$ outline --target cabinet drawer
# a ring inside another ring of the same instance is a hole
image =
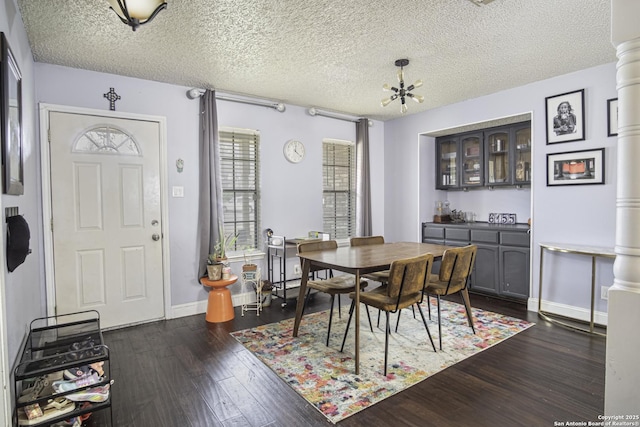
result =
[[[505,232],[501,232],[500,235],[501,237],[499,242],[503,245],[514,246],[518,246],[529,247],[530,243],[529,234],[527,233]]]
[[[423,237],[425,238],[434,239],[444,239],[444,228],[442,227],[424,227],[423,233]]]
[[[498,244],[499,241],[498,236],[499,233],[497,231],[485,230],[471,230],[471,239],[472,243],[478,242],[481,243],[489,243]]]
[[[449,240],[458,240],[468,242],[469,240],[469,230],[467,229],[447,228],[445,234],[446,239]]]

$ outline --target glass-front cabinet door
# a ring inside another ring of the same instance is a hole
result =
[[[459,159],[458,155],[459,149],[459,137],[444,137],[436,139],[437,148],[436,169],[436,189],[446,190],[453,188],[458,188],[459,184],[459,178],[458,163]]]
[[[519,185],[530,185],[531,181],[531,129],[530,122],[519,126],[514,126],[513,131],[515,144],[514,167],[514,184]]]
[[[512,185],[512,180],[510,153],[512,149],[511,145],[509,127],[504,127],[485,131],[485,146],[486,160],[485,185],[489,186]]]
[[[461,167],[462,177],[460,186],[464,188],[480,186],[484,185],[483,148],[483,133],[475,133],[461,136],[460,142],[461,148]]]

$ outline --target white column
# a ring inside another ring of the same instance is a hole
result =
[[[617,50],[617,83],[619,114],[616,174],[617,178],[616,229],[616,259],[614,263],[614,282],[609,291],[605,389],[605,415],[640,415],[640,221],[640,146],[640,27],[637,23],[640,16],[640,3],[636,0],[612,0],[612,42]]]

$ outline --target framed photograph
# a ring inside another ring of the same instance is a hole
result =
[[[596,184],[604,184],[605,171],[604,170],[604,148],[599,149],[547,154],[547,186],[575,185]]]
[[[577,91],[546,97],[546,116],[547,138],[547,144],[570,142],[576,141],[585,140],[585,123],[584,100],[584,88]]]
[[[607,100],[607,104],[608,128],[607,126],[608,131],[607,136],[618,136],[618,99],[616,98]]]
[[[3,190],[5,194],[20,195],[24,194],[23,171],[22,116],[22,102],[21,98],[22,80],[21,74],[17,63],[8,44],[7,38],[4,33],[0,33],[1,54],[0,61],[0,93],[1,97],[0,108],[0,122],[2,149],[2,161],[4,184]]]

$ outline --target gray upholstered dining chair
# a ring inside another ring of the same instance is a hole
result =
[[[385,341],[384,374],[387,375],[387,364],[390,329],[389,313],[395,313],[406,307],[417,305],[434,352],[437,351],[420,305],[423,300],[425,287],[429,279],[433,262],[433,254],[425,254],[420,256],[393,261],[390,268],[388,281],[386,286],[377,288],[371,291],[360,293],[360,302],[386,312]],[[343,352],[351,320],[355,301],[353,301],[341,348]],[[355,294],[350,292],[350,298],[355,299]]]
[[[431,274],[425,289],[426,295],[436,295],[437,299],[439,342],[440,351],[442,348],[442,333],[441,316],[440,297],[457,293],[460,293],[465,307],[468,322],[474,334],[475,332],[468,291],[468,281],[474,266],[477,250],[477,245],[469,245],[463,247],[448,249],[444,252],[441,263],[439,274]]]
[[[336,295],[345,294],[355,291],[355,276],[346,274],[318,280],[309,280],[307,283],[307,292],[303,309],[308,305],[311,293],[309,292],[313,289],[319,292],[328,293],[331,297],[331,309],[330,307],[326,344],[328,347],[332,323],[334,303]],[[306,242],[298,244],[297,249],[299,254],[308,252],[326,250],[334,250],[338,248],[336,240],[329,240],[327,241],[322,241]],[[368,286],[368,282],[361,279],[360,286],[361,290]],[[371,330],[373,330],[370,317],[369,320]],[[368,309],[366,314],[369,316]]]

